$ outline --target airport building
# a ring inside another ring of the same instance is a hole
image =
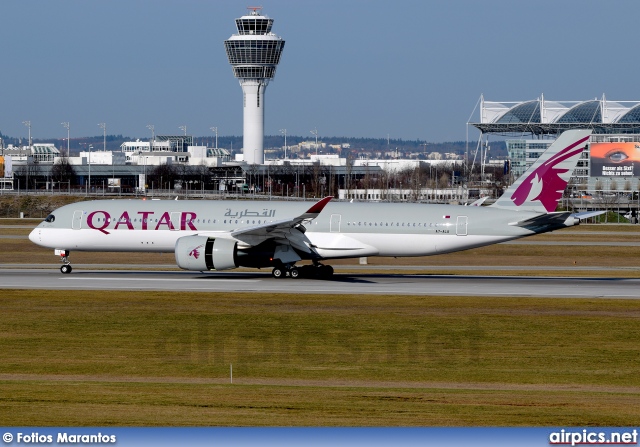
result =
[[[481,131],[480,142],[489,135],[508,136],[506,143],[511,169],[512,178],[516,178],[524,172],[555,139],[563,131],[571,129],[591,129],[593,133],[588,146],[574,172],[571,183],[574,188],[591,191],[638,191],[640,176],[640,101],[610,101],[605,98],[582,101],[564,101],[546,100],[542,94],[538,99],[516,102],[504,102],[488,101],[481,97],[479,103],[479,121],[468,123]]]
[[[249,164],[264,164],[264,122],[265,92],[270,80],[274,78],[275,74],[285,43],[282,38],[271,32],[273,20],[260,13],[261,7],[249,7],[251,13],[236,19],[236,26],[238,33],[231,36],[225,43],[226,52],[229,62],[232,66],[234,75],[239,81],[243,94],[243,159]]]
[[[152,136],[150,141],[129,141],[122,144],[119,151],[106,151],[106,142],[101,151],[88,144],[76,157],[61,153],[53,144],[31,144],[31,137],[28,146],[4,148],[0,139],[4,175],[0,184],[1,190],[72,190],[120,192],[133,191],[145,193],[149,190],[159,189],[169,193],[181,189],[233,192],[277,191],[281,195],[301,197],[311,189],[313,194],[334,194],[357,200],[365,199],[384,200],[392,197],[408,200],[440,196],[441,186],[427,192],[424,180],[415,175],[411,189],[407,180],[390,181],[397,173],[416,172],[433,167],[435,173],[443,174],[447,167],[462,163],[446,154],[432,154],[431,160],[401,159],[397,155],[364,153],[356,159],[317,153],[327,145],[317,140],[300,143],[297,148],[287,146],[285,133],[284,159],[264,160],[264,113],[266,88],[275,75],[285,43],[283,39],[272,32],[273,20],[261,13],[261,7],[249,7],[250,13],[235,20],[237,32],[224,42],[227,57],[240,84],[243,96],[243,154],[232,161],[230,151],[217,147],[217,127],[215,148],[195,145],[193,136],[183,135]],[[316,150],[316,156],[301,157],[299,152]],[[452,177],[457,178],[460,168],[451,167]],[[442,193],[442,197],[460,196],[456,189],[455,193]],[[287,159],[287,149],[297,156]],[[339,149],[349,149],[349,144],[342,144]],[[381,189],[375,192],[369,191],[376,186]],[[63,123],[68,130],[70,123]]]

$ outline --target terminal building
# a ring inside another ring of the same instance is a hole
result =
[[[574,172],[571,183],[573,188],[584,191],[614,192],[619,191],[635,192],[639,191],[640,167],[640,101],[610,101],[604,97],[583,101],[564,101],[548,100],[542,95],[537,99],[518,102],[506,102],[488,101],[481,97],[479,110],[480,118],[478,122],[468,123],[481,131],[480,142],[489,135],[508,136],[506,143],[513,180],[521,175],[555,139],[563,131],[571,129],[591,129],[593,133],[588,146]]]

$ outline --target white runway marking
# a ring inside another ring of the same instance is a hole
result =
[[[114,278],[80,277],[69,277],[67,278],[63,277],[57,279],[61,280],[96,281],[137,281],[135,282],[144,281],[151,281],[156,282],[161,281],[176,282],[180,281],[185,282],[191,282],[195,280],[200,280],[201,278],[128,278]],[[260,279],[218,279],[206,278],[207,282],[260,282]]]

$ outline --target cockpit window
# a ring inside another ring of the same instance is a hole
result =
[[[51,214],[47,216],[44,221],[50,223],[54,222],[55,220],[55,216],[52,214]]]

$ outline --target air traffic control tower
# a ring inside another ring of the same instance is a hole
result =
[[[273,20],[260,13],[261,7],[249,7],[251,13],[235,20],[238,32],[225,41],[225,49],[236,78],[238,78],[243,91],[243,123],[243,148],[244,160],[249,164],[264,164],[264,112],[265,100],[264,96],[267,85],[274,76],[285,42],[282,38],[271,32]]]

